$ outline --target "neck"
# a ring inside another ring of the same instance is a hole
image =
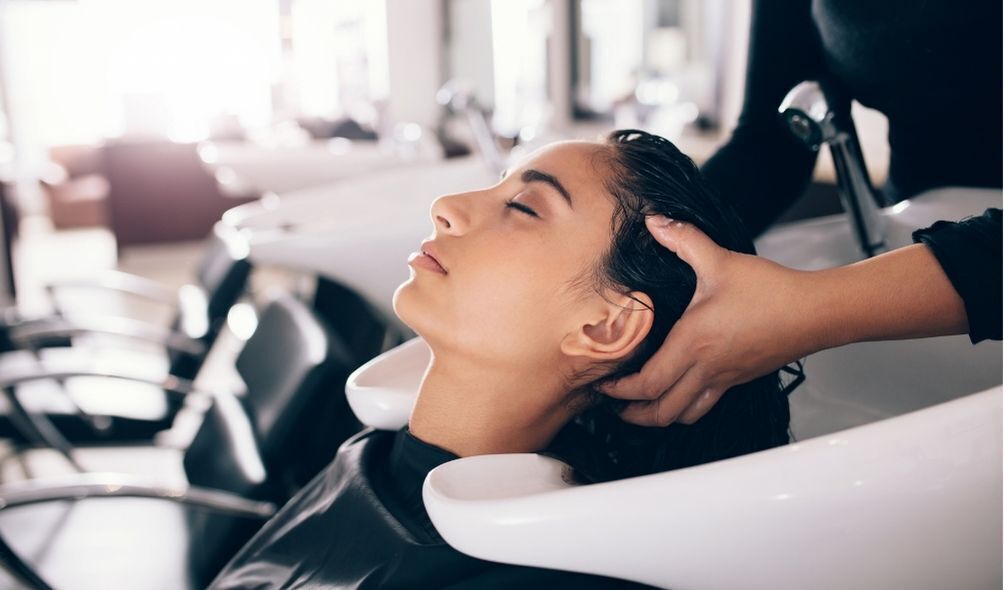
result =
[[[483,454],[533,452],[544,449],[559,431],[574,415],[566,388],[554,376],[553,365],[549,371],[491,369],[472,359],[442,359],[434,355],[422,383],[409,423],[410,431],[418,438],[462,457]]]

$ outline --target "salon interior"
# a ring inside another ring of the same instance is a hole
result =
[[[414,318],[423,287],[454,273],[422,240],[458,232],[493,197],[532,163],[554,161],[564,140],[598,141],[617,128],[665,137],[701,169],[740,132],[757,80],[785,67],[782,59],[753,61],[753,35],[773,3],[743,0],[0,0],[0,515],[0,588],[58,589],[317,588],[672,588],[676,589],[1001,588],[1002,579],[1002,357],[997,273],[997,337],[975,344],[967,334],[857,342],[806,354],[778,373],[787,409],[786,445],[610,481],[582,482],[556,451],[461,453],[422,442],[415,399],[450,354],[448,338]],[[896,166],[889,117],[866,97],[835,108],[827,84],[811,77],[790,81],[766,106],[782,141],[813,158],[796,193],[752,239],[759,257],[805,273],[853,265],[913,243],[918,229],[999,209],[991,263],[1000,268],[1000,156],[993,183],[950,183],[891,199],[882,190]],[[528,206],[558,211],[532,195],[504,226],[514,259],[524,255]],[[400,500],[377,483],[405,481],[403,463],[429,461]],[[839,2],[774,2],[817,22]],[[497,308],[483,315],[507,317],[506,286],[523,280],[509,274],[495,282]],[[457,432],[472,429],[462,396],[449,402]],[[767,144],[747,154],[745,168],[771,170]],[[875,18],[855,29],[842,12],[852,44],[874,32]],[[953,127],[980,127],[980,112],[956,113]],[[795,44],[799,33],[782,27],[760,35]],[[544,184],[582,182],[558,166]],[[505,250],[479,261],[487,277]],[[994,70],[1001,73],[998,6]],[[987,122],[1000,150],[999,118]]]

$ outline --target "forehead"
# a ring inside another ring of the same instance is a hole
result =
[[[553,174],[564,171],[566,176],[574,176],[580,173],[590,172],[597,175],[602,172],[603,164],[603,156],[608,147],[596,142],[580,140],[572,140],[553,143],[533,151],[518,162],[517,167],[523,169],[532,167],[539,169],[543,166],[549,166],[553,168],[545,171]]]
[[[606,158],[608,154],[609,147],[600,143],[588,141],[564,141],[547,145],[531,153],[521,160],[510,172],[519,170],[534,169],[555,176],[571,193],[576,209],[579,202],[593,202],[597,200],[608,201],[609,196],[605,188],[606,177],[609,169]]]

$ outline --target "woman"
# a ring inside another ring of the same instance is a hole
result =
[[[333,464],[285,507],[226,567],[213,588],[301,587],[461,588],[522,587],[625,588],[626,582],[563,572],[494,564],[464,556],[444,543],[430,523],[421,501],[421,485],[430,469],[459,456],[514,452],[548,452],[568,461],[583,480],[602,481],[688,466],[773,447],[787,442],[788,406],[775,373],[735,387],[700,425],[649,429],[623,424],[611,402],[595,390],[604,381],[635,371],[658,346],[695,292],[693,270],[651,238],[644,223],[648,215],[662,214],[693,223],[726,247],[749,253],[754,248],[735,217],[709,193],[693,163],[666,140],[639,131],[617,131],[601,142],[564,142],[539,150],[490,189],[439,198],[431,208],[435,233],[409,261],[414,273],[395,293],[395,312],[428,342],[433,354],[407,429],[397,433],[366,431],[344,444]]]

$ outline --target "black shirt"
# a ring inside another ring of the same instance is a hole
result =
[[[1002,154],[1002,4],[990,1],[957,3],[944,0],[755,0],[743,109],[731,139],[701,168],[711,184],[737,210],[751,232],[759,235],[803,192],[811,178],[816,154],[791,136],[776,113],[786,92],[804,80],[825,80],[844,98],[832,106],[839,113],[849,112],[851,98],[882,112],[888,118],[891,155],[886,193],[895,201],[934,188],[948,186],[1000,187]],[[956,225],[938,224],[914,237],[931,248],[966,305],[972,341],[1001,337],[1002,279],[1000,210]]]
[[[647,588],[625,581],[552,570],[499,564],[466,556],[446,544],[434,529],[422,503],[422,485],[428,472],[456,456],[419,440],[404,430],[397,432],[367,430],[344,443],[332,464],[292,499],[231,561],[210,587],[214,589],[315,588],[455,589],[564,588],[586,589]]]

